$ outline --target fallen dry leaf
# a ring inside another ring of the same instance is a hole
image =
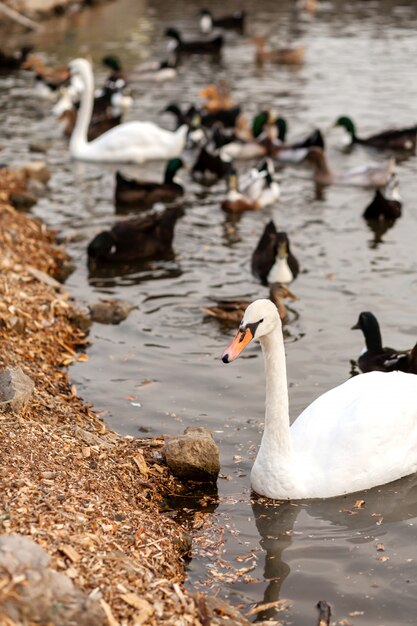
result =
[[[274,608],[278,611],[284,611],[290,609],[292,605],[291,601],[287,599],[283,599],[265,603],[261,603],[253,607],[246,612],[246,616],[251,616],[269,609]]]

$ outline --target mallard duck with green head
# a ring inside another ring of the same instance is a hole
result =
[[[359,137],[356,133],[356,126],[350,117],[346,116],[341,116],[335,122],[335,126],[344,128],[349,135],[351,144],[360,144],[370,146],[379,149],[403,150],[410,151],[415,150],[417,139],[417,125],[400,129],[390,129],[365,137]]]

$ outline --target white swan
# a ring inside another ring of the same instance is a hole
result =
[[[70,146],[70,153],[73,158],[88,161],[141,163],[147,160],[169,159],[179,156],[185,147],[188,125],[183,125],[174,132],[163,129],[151,122],[145,122],[135,121],[124,123],[111,129],[91,142],[87,142],[87,131],[92,112],[94,92],[93,77],[91,65],[86,59],[79,58],[70,62],[69,66],[72,74],[78,75],[84,84],[84,89],[82,93],[80,109],[76,125],[71,137]]]
[[[327,498],[370,488],[390,482],[417,471],[417,375],[400,372],[372,372],[357,376],[323,394],[307,407],[290,427],[289,422],[285,355],[281,323],[276,307],[270,300],[260,299],[250,304],[246,310],[237,335],[225,351],[222,358],[225,363],[234,360],[253,337],[260,339],[265,361],[266,385],[266,406],[264,431],[259,451],[251,472],[252,488],[259,494],[276,499]]]

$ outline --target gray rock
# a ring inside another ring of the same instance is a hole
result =
[[[125,301],[117,299],[101,299],[96,303],[90,304],[89,308],[92,320],[99,323],[106,324],[117,324],[126,319],[132,309],[136,308],[136,307]]]
[[[97,599],[92,598],[76,588],[70,578],[49,568],[50,557],[41,547],[28,537],[16,534],[0,537],[0,583],[3,579],[16,581],[13,592],[2,602],[1,613],[18,624],[36,623],[60,626],[101,626],[104,622],[104,613]]]
[[[213,439],[211,432],[207,429],[203,427],[189,427],[184,431],[184,435],[168,440],[162,449],[163,454],[167,464],[175,476],[182,480],[189,480],[203,482],[212,482],[216,481],[220,470],[219,449]]]
[[[20,411],[27,402],[32,394],[34,389],[34,383],[32,379],[24,373],[20,367],[14,368],[7,368],[0,371],[0,406],[9,404],[13,411]]]

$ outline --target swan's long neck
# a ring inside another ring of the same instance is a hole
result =
[[[264,355],[266,379],[266,400],[265,423],[261,444],[251,472],[251,481],[253,489],[258,493],[271,498],[286,499],[297,497],[301,497],[302,487],[299,482],[294,461],[289,421],[288,404],[288,396],[285,355],[282,332],[279,322],[275,329],[260,339]]]
[[[259,455],[274,455],[280,463],[285,465],[285,461],[291,461],[292,451],[289,420],[288,403],[288,394],[286,368],[285,351],[281,328],[278,324],[273,331],[260,339],[264,356],[266,380],[266,392],[265,425]]]
[[[76,124],[70,140],[70,149],[83,146],[87,143],[87,136],[88,128],[91,118],[94,100],[94,86],[93,75],[90,67],[84,66],[80,72],[80,76],[82,80],[84,88],[81,97],[81,103],[77,118]]]

